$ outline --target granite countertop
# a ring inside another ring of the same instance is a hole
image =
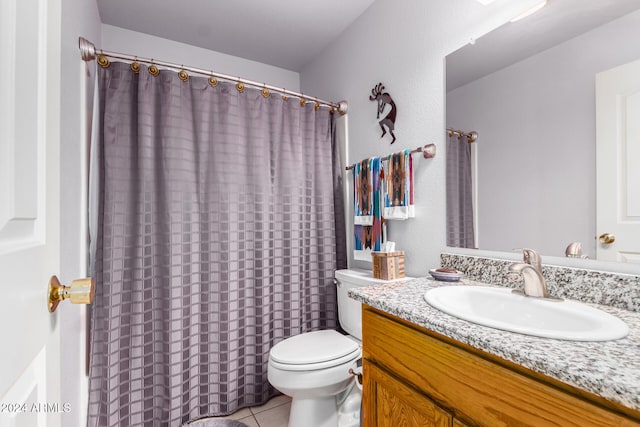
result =
[[[479,325],[451,316],[429,305],[423,298],[424,293],[430,288],[451,285],[445,282],[438,282],[429,278],[417,278],[409,281],[355,288],[349,291],[349,296],[365,304],[489,353],[625,406],[640,411],[640,313],[602,305],[589,304],[618,317],[627,323],[630,329],[629,336],[619,340],[602,342],[587,342],[567,341],[537,337],[508,332]],[[464,279],[454,284],[475,285],[487,285],[479,282]]]

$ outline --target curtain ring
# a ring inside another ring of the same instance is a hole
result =
[[[268,88],[267,88],[265,83],[263,83],[264,86],[261,93],[264,98],[268,98],[270,96],[270,92]]]
[[[130,65],[130,67],[132,71],[136,74],[139,74],[140,70],[140,65],[137,61],[137,57],[136,56],[134,60]]]
[[[214,76],[213,75],[213,71],[211,71],[211,75],[212,74],[208,80],[211,87],[215,87],[218,85],[218,81],[216,77]]]
[[[305,100],[304,95],[305,94],[301,93],[302,97],[301,96],[299,103],[300,101],[300,106],[303,107],[306,105],[306,98]]]
[[[155,65],[153,62],[153,59],[151,59],[151,64],[148,68],[148,71],[151,75],[155,77],[159,75],[159,70]]]
[[[110,66],[110,62],[108,58],[103,54],[101,53],[97,58],[97,62],[101,67],[106,69],[107,68]]]
[[[236,85],[236,89],[237,89],[239,93],[243,93],[245,91],[245,87],[244,83],[242,83],[239,79]]]
[[[283,88],[282,97],[281,97],[283,101],[287,101],[288,98],[286,94],[286,88]]]
[[[183,69],[181,69],[178,73],[179,78],[184,82],[187,82],[189,79],[189,74]],[[183,65],[180,66],[183,67]]]

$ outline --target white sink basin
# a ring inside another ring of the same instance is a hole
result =
[[[625,337],[629,330],[627,325],[621,320],[603,311],[578,302],[567,300],[544,300],[513,293],[512,289],[474,286],[443,286],[431,289],[425,293],[424,298],[432,306],[453,316],[478,324],[512,332],[542,337],[578,341],[607,341]]]

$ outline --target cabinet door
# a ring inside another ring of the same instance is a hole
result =
[[[452,416],[438,406],[429,398],[401,382],[383,370],[372,364],[365,359],[363,363],[364,377],[363,427],[452,427]]]

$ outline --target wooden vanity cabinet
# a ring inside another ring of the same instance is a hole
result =
[[[365,412],[369,416],[363,425],[384,427],[427,426],[450,427],[452,422],[452,416],[436,404],[428,397],[416,391],[401,380],[397,379],[382,369],[378,368],[375,364],[364,361],[366,365],[366,375],[368,376],[367,389],[368,394],[376,397],[375,402],[375,411]]]
[[[411,427],[530,426],[536,427],[549,426],[640,426],[640,412],[627,408],[456,341],[368,306],[363,307],[363,369],[364,373],[363,406],[363,427]]]

